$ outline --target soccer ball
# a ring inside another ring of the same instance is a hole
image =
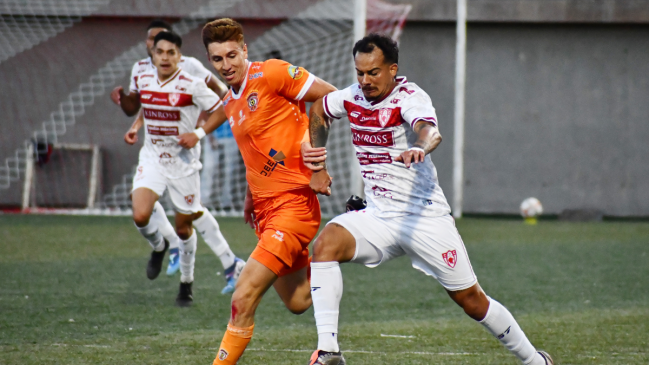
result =
[[[526,199],[522,202],[520,206],[520,210],[522,217],[527,218],[535,218],[543,213],[543,208],[541,202],[537,198],[531,197]]]

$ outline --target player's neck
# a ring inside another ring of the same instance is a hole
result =
[[[238,94],[243,84],[246,79],[248,73],[249,61],[246,59],[244,64],[243,73],[241,80],[236,84],[234,85],[230,85],[234,94]]]
[[[173,70],[174,71],[167,75],[163,75],[158,72],[158,78],[160,82],[164,82],[168,80],[170,78],[177,73],[178,69],[178,66],[177,68]]]
[[[375,100],[371,101],[369,102],[374,105],[379,103],[383,101],[385,99],[392,93],[394,89],[398,84],[399,83],[395,81],[394,80],[386,93],[376,98]]]

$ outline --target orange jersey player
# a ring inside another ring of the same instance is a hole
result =
[[[309,261],[308,245],[317,233],[320,223],[320,207],[317,197],[309,186],[312,173],[303,164],[300,151],[301,143],[306,134],[309,123],[304,102],[313,102],[336,89],[304,69],[279,60],[270,60],[263,62],[251,62],[247,60],[247,51],[241,25],[231,19],[220,19],[209,23],[203,29],[202,35],[210,62],[221,76],[231,87],[224,99],[226,115],[246,166],[248,187],[244,209],[244,218],[256,231],[259,241],[240,277],[233,295],[231,319],[213,364],[236,364],[252,337],[255,311],[263,295],[272,285],[290,311],[297,314],[304,313],[311,305],[310,286],[307,276]]]

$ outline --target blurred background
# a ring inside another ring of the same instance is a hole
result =
[[[649,7],[644,0],[469,0],[467,10],[466,81],[463,212],[467,214],[518,214],[520,201],[532,195],[540,199],[546,214],[559,215],[577,211],[599,217],[649,217]],[[110,91],[120,84],[127,90],[131,67],[145,56],[146,25],[154,18],[168,20],[183,37],[183,54],[195,57],[211,70],[199,35],[203,24],[218,17],[231,17],[243,23],[251,60],[279,58],[304,67],[341,89],[354,82],[351,50],[355,40],[354,22],[359,20],[354,1],[338,0],[66,0],[0,0],[0,126],[0,209],[10,211],[100,214],[129,214],[131,182],[140,146],[126,146],[122,137],[132,122],[109,98]],[[367,0],[365,18],[366,31],[385,31],[400,40],[400,73],[429,93],[438,115],[444,141],[433,155],[441,185],[450,202],[453,195],[454,100],[457,2],[453,0]],[[242,210],[246,172],[228,131],[222,129],[204,140],[203,203],[220,215],[237,215]],[[321,199],[325,216],[340,213],[349,194],[360,194],[346,120],[336,125],[328,146],[334,168],[334,197]]]

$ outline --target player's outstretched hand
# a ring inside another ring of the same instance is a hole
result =
[[[252,195],[247,193],[244,202],[244,220],[251,228],[255,229],[255,225],[256,217],[254,213],[254,207],[252,197]]]
[[[110,95],[111,99],[115,104],[120,105],[121,103],[121,97],[123,94],[123,90],[122,86],[118,86],[114,88]]]
[[[330,187],[332,183],[332,177],[328,174],[327,170],[321,170],[323,171],[314,172],[312,176],[309,184],[312,190],[317,194],[322,194],[327,196],[331,196],[331,189]]]
[[[410,167],[412,163],[417,163],[424,162],[425,154],[423,150],[419,148],[411,148],[403,153],[395,159],[395,161],[404,163],[407,168],[411,168]]]
[[[301,145],[301,153],[303,160],[304,165],[308,168],[313,171],[321,171],[324,167],[322,164],[314,165],[315,164],[323,162],[326,160],[327,156],[325,147],[313,148],[308,142],[303,142]]]
[[[131,145],[135,144],[138,140],[138,134],[137,136],[138,131],[134,129],[129,129],[126,134],[125,133],[124,139],[127,144]]]
[[[200,139],[199,138],[195,133],[192,132],[188,133],[180,134],[178,144],[182,147],[188,149],[192,148],[197,144]]]

